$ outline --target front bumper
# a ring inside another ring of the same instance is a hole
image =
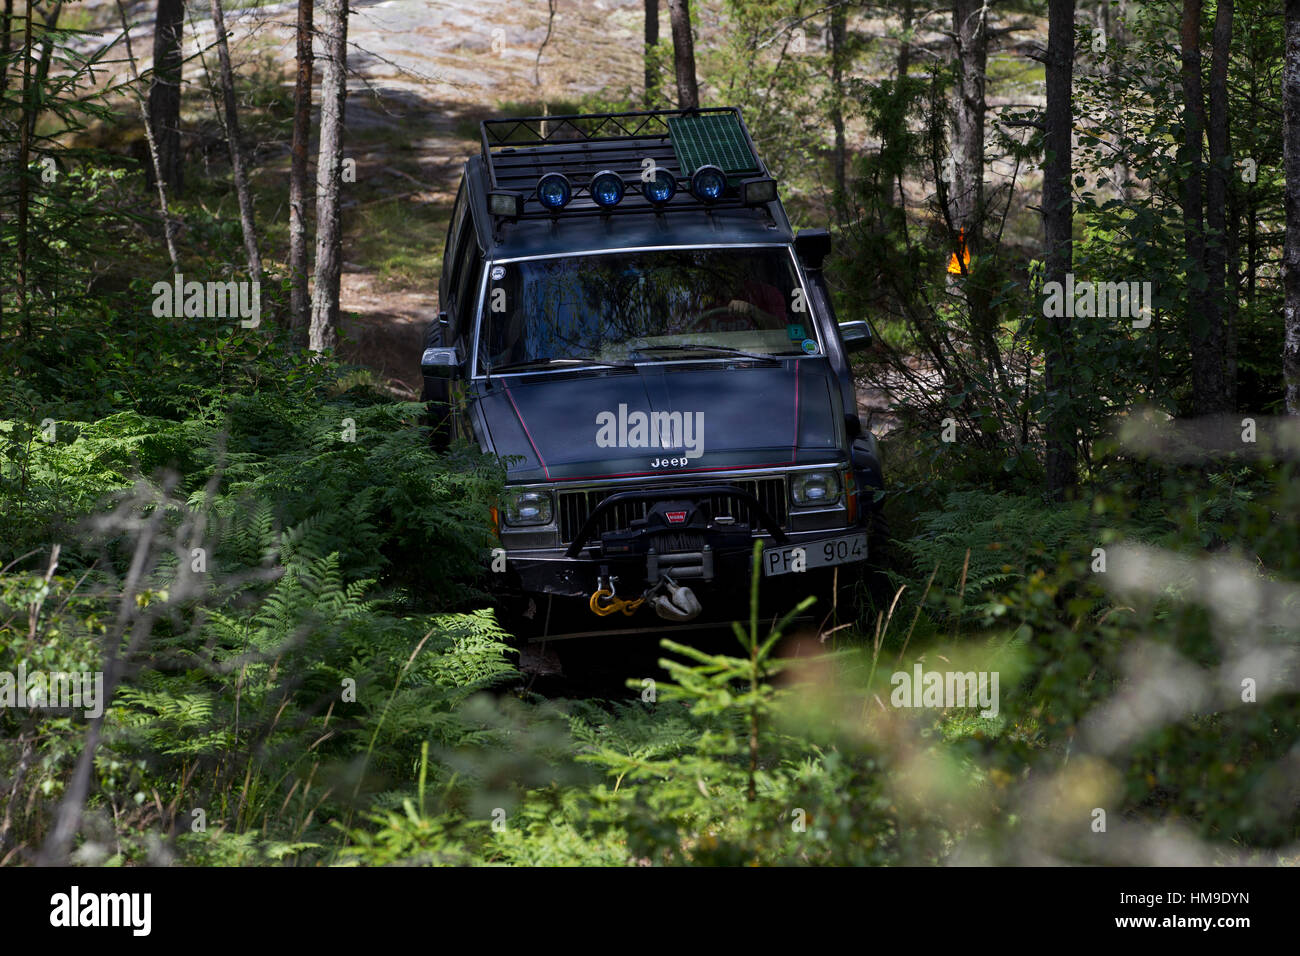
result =
[[[529,594],[586,598],[603,586],[612,585],[622,596],[634,596],[668,578],[706,594],[726,591],[729,600],[747,601],[754,540],[763,540],[765,551],[775,547],[811,547],[842,536],[864,531],[866,521],[853,468],[846,462],[804,466],[791,470],[689,480],[620,482],[586,488],[557,490],[555,517],[550,525],[533,529],[502,528],[501,538],[505,551],[508,589]],[[794,504],[789,493],[790,477],[801,472],[834,470],[840,477],[842,493],[838,499],[819,507]],[[851,561],[865,560],[866,547],[857,547]]]
[[[704,594],[727,594],[742,602],[746,600],[751,576],[752,548],[751,544],[743,547],[709,549],[711,572],[707,577],[679,572],[683,566],[695,570],[694,552],[679,552],[689,556],[683,564],[673,564],[673,552],[654,555],[601,556],[583,555],[569,558],[564,549],[507,552],[507,562],[516,577],[518,588],[527,593],[586,598],[605,582],[612,580],[620,595],[636,594],[654,583],[653,556],[658,558],[660,574],[666,574]],[[821,543],[863,529],[856,527],[787,533],[783,544],[813,548]],[[764,549],[781,546],[772,535],[753,536],[764,541]],[[861,556],[864,561],[867,555],[864,548]]]

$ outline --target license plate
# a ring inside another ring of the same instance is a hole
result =
[[[865,532],[854,534],[820,541],[769,549],[765,548],[762,554],[764,576],[772,576],[795,573],[795,556],[797,551],[803,550],[803,567],[807,569],[837,565],[865,560],[867,556],[867,537]]]

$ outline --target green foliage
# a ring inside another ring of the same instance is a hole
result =
[[[113,116],[87,88],[88,64],[56,37],[68,67],[38,92],[37,153],[0,188],[7,210],[21,181],[31,186],[26,308],[18,308],[15,218],[0,215],[0,358],[7,368],[0,403],[0,672],[104,672],[112,685],[73,861],[87,864],[384,865],[930,864],[944,862],[1116,862],[1108,847],[1082,839],[1091,807],[1107,806],[1135,863],[1152,835],[1173,822],[1213,858],[1295,845],[1300,836],[1292,773],[1300,709],[1295,657],[1300,489],[1293,466],[1242,456],[1185,467],[1102,437],[1116,414],[1139,400],[1173,412],[1186,404],[1187,328],[1159,319],[1150,334],[1099,322],[1076,322],[1073,393],[1047,395],[1036,315],[1041,273],[1022,187],[1010,184],[1005,221],[962,278],[945,273],[954,242],[938,199],[952,76],[946,66],[865,82],[853,76],[881,58],[849,17],[844,89],[829,88],[830,59],[817,37],[830,12],[799,0],[728,1],[720,41],[700,51],[707,87],[741,105],[798,218],[823,203],[840,217],[835,290],[842,318],[872,317],[888,348],[862,371],[893,397],[889,495],[899,554],[888,602],[835,637],[749,620],[729,653],[669,640],[653,694],[641,677],[628,682],[641,699],[546,700],[521,689],[507,635],[477,588],[501,469],[467,446],[434,455],[417,424],[420,408],[375,391],[365,373],[295,349],[280,324],[287,290],[275,274],[264,278],[262,326],[154,316],[152,281],[171,275],[137,170],[104,151],[66,149],[67,136]],[[1076,273],[1153,280],[1161,317],[1182,315],[1188,283],[1178,206],[1176,59],[1160,10],[1142,10],[1124,43],[1079,71],[1078,223]],[[83,713],[0,707],[0,863],[29,860],[46,839],[88,737]],[[1239,30],[1232,57],[1251,82],[1232,85],[1233,155],[1258,159],[1258,183],[1232,182],[1232,200],[1263,223],[1280,215],[1276,101],[1277,18],[1261,17]],[[1277,230],[1262,229],[1241,252],[1244,283],[1237,319],[1240,403],[1266,409],[1276,398],[1277,281],[1261,264],[1276,257]],[[242,255],[226,183],[201,176],[173,210],[185,223],[181,262],[187,279],[229,278]],[[1041,416],[1066,401],[1092,467],[1077,502],[1047,505],[1038,496]],[[902,709],[891,692],[916,666],[1000,675],[998,715],[958,704]],[[836,114],[873,146],[853,157],[846,191],[823,185]],[[271,69],[242,86],[259,111],[253,132],[284,132],[288,102]],[[992,146],[1015,162],[1037,161],[1042,143],[998,123]],[[399,225],[391,203],[361,214],[385,256]],[[1117,147],[1144,188],[1121,200],[1105,182]],[[549,111],[639,105],[635,91],[603,91]],[[0,146],[10,150],[20,109],[11,83],[0,106]],[[404,249],[386,260],[395,277],[416,275],[428,255]],[[1037,77],[996,56],[990,82],[1015,85]],[[432,211],[415,231],[438,231],[442,213]]]
[[[937,605],[942,597],[953,598],[946,611],[972,623],[987,622],[990,615],[1001,613],[1001,606],[988,600],[1039,571],[1055,565],[1059,555],[1076,551],[1087,543],[1088,515],[1080,508],[1045,506],[1040,500],[972,490],[947,494],[941,510],[924,513],[917,518],[914,536],[902,545],[913,563],[912,579],[933,573]]]

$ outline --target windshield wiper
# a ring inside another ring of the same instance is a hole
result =
[[[778,357],[770,354],[757,353],[727,346],[718,345],[688,343],[682,344],[651,345],[635,350],[636,353],[655,351],[707,351],[749,358],[764,361],[779,361]]]

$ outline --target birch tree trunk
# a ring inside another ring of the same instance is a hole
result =
[[[346,45],[348,0],[323,0],[320,7],[323,17],[321,25],[323,58],[321,110],[316,189],[317,220],[314,289],[308,347],[317,353],[334,348],[337,342],[341,269],[341,193],[343,154],[343,129],[346,94]]]
[[[984,199],[983,185],[986,105],[985,95],[988,36],[989,0],[955,0],[953,8],[954,32],[957,44],[959,74],[957,106],[954,123],[954,152],[953,189],[950,199],[953,227],[962,231],[968,249],[973,256],[979,253]]]

